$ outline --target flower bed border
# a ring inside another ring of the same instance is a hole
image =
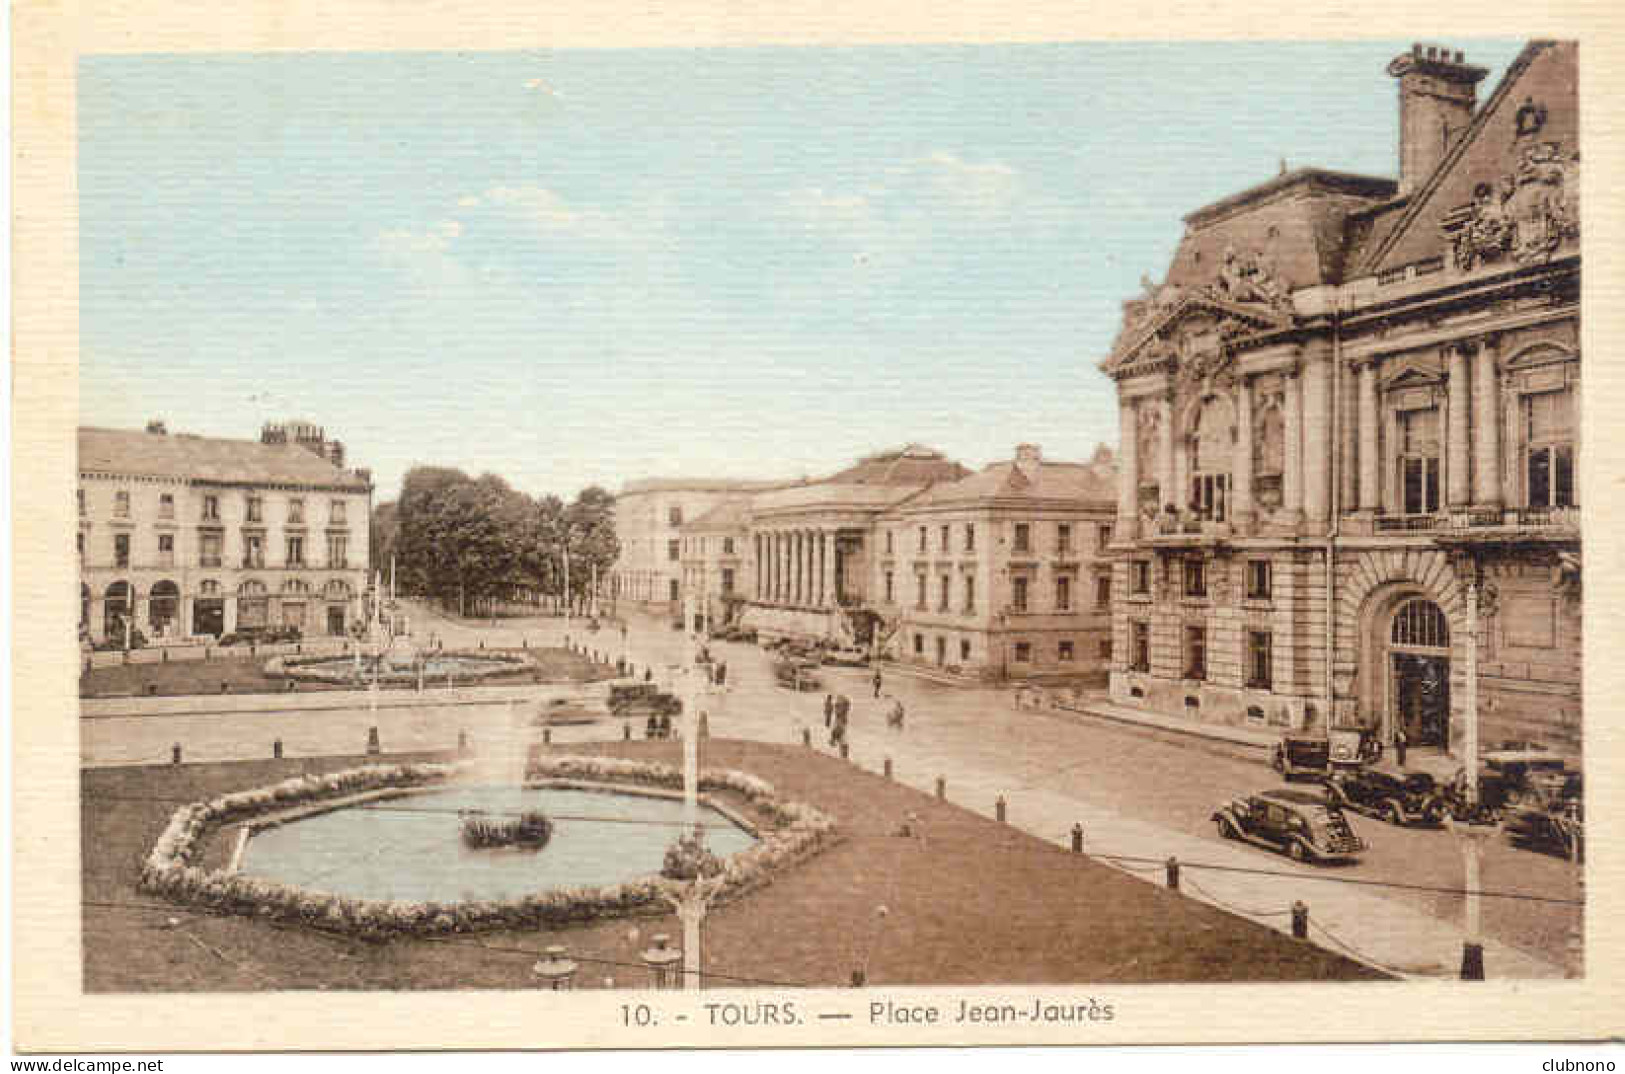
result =
[[[399,936],[432,936],[502,929],[550,928],[630,915],[665,914],[681,885],[652,874],[612,886],[557,888],[512,899],[464,901],[379,900],[355,898],[191,864],[208,834],[226,824],[253,820],[292,806],[386,789],[424,788],[472,771],[473,762],[365,766],[322,775],[307,775],[177,808],[142,865],[139,887],[144,891],[215,910],[291,922],[379,941]],[[754,845],[725,859],[718,899],[733,899],[771,883],[774,875],[831,845],[839,837],[834,818],[807,804],[781,799],[770,783],[736,769],[701,770],[700,789],[735,791],[747,799],[773,822]],[[681,787],[682,771],[667,764],[587,756],[559,756],[534,760],[527,766],[526,781],[560,779],[671,789]]]
[[[330,662],[346,654],[304,655],[283,654],[269,658],[261,668],[268,677],[283,677],[299,681],[318,682],[334,685],[357,685],[352,675],[313,669],[304,665]],[[502,665],[464,673],[454,677],[466,684],[503,674],[536,669],[535,660],[527,653],[492,650],[458,650],[436,650],[434,657],[462,657],[495,661]],[[379,673],[378,682],[382,685],[412,685],[417,683],[418,677],[415,670]],[[426,681],[439,683],[441,677],[432,677]],[[372,680],[364,678],[362,685]],[[353,654],[346,659],[353,660]]]

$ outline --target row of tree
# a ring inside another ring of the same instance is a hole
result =
[[[603,580],[619,554],[611,494],[596,485],[583,490],[568,504],[553,494],[533,498],[492,473],[472,478],[459,469],[419,466],[406,473],[399,499],[377,505],[372,522],[373,564],[387,572],[393,563],[400,592],[430,597],[462,614],[474,614],[507,601],[569,603],[578,611],[586,608],[594,575]]]

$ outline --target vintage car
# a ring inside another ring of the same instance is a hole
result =
[[[778,685],[799,691],[818,690],[823,689],[823,683],[817,672],[820,664],[815,660],[792,656],[776,662],[774,666],[775,679]]]
[[[1328,792],[1334,802],[1344,809],[1380,818],[1396,825],[1435,826],[1441,824],[1446,812],[1446,803],[1439,787],[1431,775],[1419,772],[1393,773],[1373,768],[1360,768],[1335,771],[1326,779]]]
[[[1364,764],[1376,760],[1381,754],[1381,743],[1370,730],[1361,728],[1334,728],[1323,734],[1284,733],[1272,749],[1271,766],[1288,781],[1301,774],[1322,778],[1337,767]]]
[[[1575,860],[1584,860],[1584,840],[1583,782],[1580,772],[1566,772],[1555,778],[1545,775],[1532,779],[1517,804],[1505,808],[1505,831],[1514,845],[1554,851]]]
[[[1276,789],[1230,800],[1214,812],[1211,817],[1221,838],[1241,840],[1286,853],[1296,861],[1321,862],[1354,858],[1366,848],[1340,809],[1322,793],[1290,789]]]
[[[829,666],[860,667],[866,667],[868,663],[868,654],[860,648],[836,647],[831,646],[822,650],[821,655],[822,663]]]

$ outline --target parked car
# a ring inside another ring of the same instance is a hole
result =
[[[776,662],[774,668],[775,678],[778,684],[798,691],[819,690],[823,688],[822,680],[817,673],[819,666],[817,661],[793,656]]]
[[[1326,777],[1335,767],[1361,765],[1375,761],[1381,754],[1381,744],[1373,731],[1363,728],[1334,728],[1323,734],[1284,733],[1272,750],[1271,765],[1289,781],[1299,775],[1310,775],[1318,778]]]
[[[1214,811],[1211,818],[1222,838],[1242,840],[1287,854],[1297,861],[1321,862],[1355,858],[1367,846],[1357,835],[1340,809],[1322,793],[1289,789],[1275,789],[1233,799]]]
[[[1560,779],[1536,778],[1516,806],[1506,807],[1505,830],[1515,845],[1556,851],[1566,857],[1580,859],[1584,857],[1584,820],[1582,775],[1578,772],[1565,772]]]
[[[1327,788],[1333,802],[1345,809],[1382,819],[1396,825],[1436,826],[1442,823],[1446,810],[1446,803],[1439,787],[1431,775],[1419,772],[1403,772],[1396,774],[1372,768],[1358,768],[1334,772],[1327,778]]]
[[[823,650],[822,661],[825,665],[851,667],[866,667],[868,663],[868,654],[860,648],[836,647],[831,647]]]

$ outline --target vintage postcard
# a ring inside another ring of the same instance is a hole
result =
[[[1511,11],[1246,22],[1173,11],[1123,26],[1059,6],[788,18],[692,6],[678,14],[268,5],[152,12],[92,4],[16,11],[15,1047],[28,1051],[1231,1043],[1610,1038],[1621,1026],[1615,518],[1613,328],[1616,17],[1600,10],[1530,21]]]

